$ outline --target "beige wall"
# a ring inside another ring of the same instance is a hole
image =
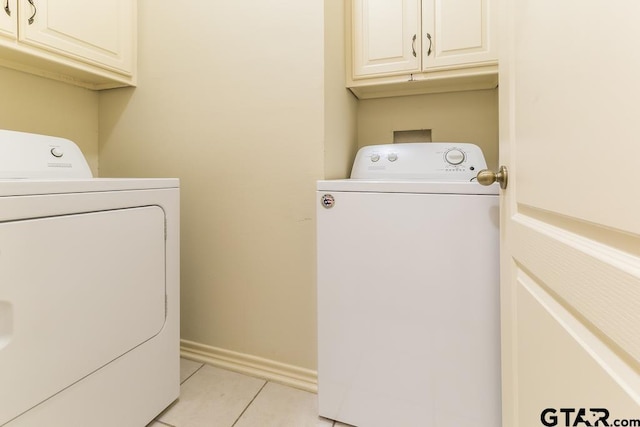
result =
[[[325,179],[348,178],[357,148],[357,115],[358,101],[345,86],[345,33],[344,4],[343,0],[325,0],[325,49],[324,56],[325,78],[325,126],[324,145],[325,149],[324,164]]]
[[[28,74],[0,67],[0,92],[2,99],[0,103],[0,129],[5,129],[44,134],[67,138],[75,142],[85,155],[94,175],[98,173],[98,93],[59,82]]]
[[[359,101],[358,118],[358,146],[391,143],[393,139],[393,130],[432,129],[432,141],[475,143],[482,148],[489,167],[495,170],[498,162],[498,89],[488,90],[434,94],[365,100]]]
[[[341,171],[349,161],[340,144],[355,144],[355,103],[342,84],[334,83],[335,70],[327,72],[327,86],[339,87],[339,93],[327,95],[327,103],[350,115],[352,124],[325,125],[324,20],[323,2],[294,0],[226,2],[181,2],[179,15],[175,14],[176,3],[165,0],[143,0],[139,2],[139,86],[135,89],[117,89],[100,94],[100,176],[179,176],[182,188],[181,257],[182,338],[205,344],[311,369],[316,367],[315,212],[315,180],[324,178],[325,131],[354,136],[335,140],[327,154]],[[330,13],[341,10],[339,0],[331,0]]]

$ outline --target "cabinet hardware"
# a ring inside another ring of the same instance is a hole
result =
[[[37,11],[37,9],[34,3],[34,0],[28,0],[28,2],[33,8],[33,13],[29,19],[28,18],[28,23],[29,25],[33,24]]]
[[[6,5],[5,3],[4,9],[7,15],[10,16],[11,16],[11,11],[9,5],[9,0],[6,0]]]
[[[430,55],[432,51],[432,38],[429,32],[428,34],[427,32],[426,36],[429,41],[429,46],[427,54],[427,56],[431,56]]]
[[[415,44],[417,36],[418,35],[414,34],[412,40],[412,53],[415,58],[417,55],[415,48]]]

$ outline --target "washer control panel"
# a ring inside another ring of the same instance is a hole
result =
[[[486,168],[486,162],[481,149],[477,145],[468,143],[440,142],[430,143],[410,143],[375,145],[362,147],[358,152],[355,159],[351,174],[351,179],[425,179],[443,181],[470,181],[475,178],[479,171]]]

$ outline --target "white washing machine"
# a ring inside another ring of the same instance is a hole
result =
[[[487,187],[475,183],[476,172],[487,167],[482,152],[476,145],[456,143],[414,143],[363,147],[357,154],[350,179],[317,182],[318,302],[318,356],[319,412],[321,416],[362,427],[394,426],[411,427],[496,427],[501,426],[499,291],[499,205],[497,184]]]
[[[83,156],[75,144],[65,139],[1,130],[0,139],[0,427],[143,427],[179,396],[179,183],[177,179],[94,179]]]

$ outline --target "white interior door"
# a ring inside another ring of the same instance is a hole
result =
[[[640,3],[629,0],[614,3],[599,1],[514,0],[503,3],[506,20],[504,37],[501,41],[500,82],[501,161],[510,169],[510,184],[503,193],[501,222],[503,405],[503,427],[550,426],[640,425],[640,389],[640,200],[638,193],[637,161],[640,157],[638,102],[640,95],[640,51],[638,47]]]

